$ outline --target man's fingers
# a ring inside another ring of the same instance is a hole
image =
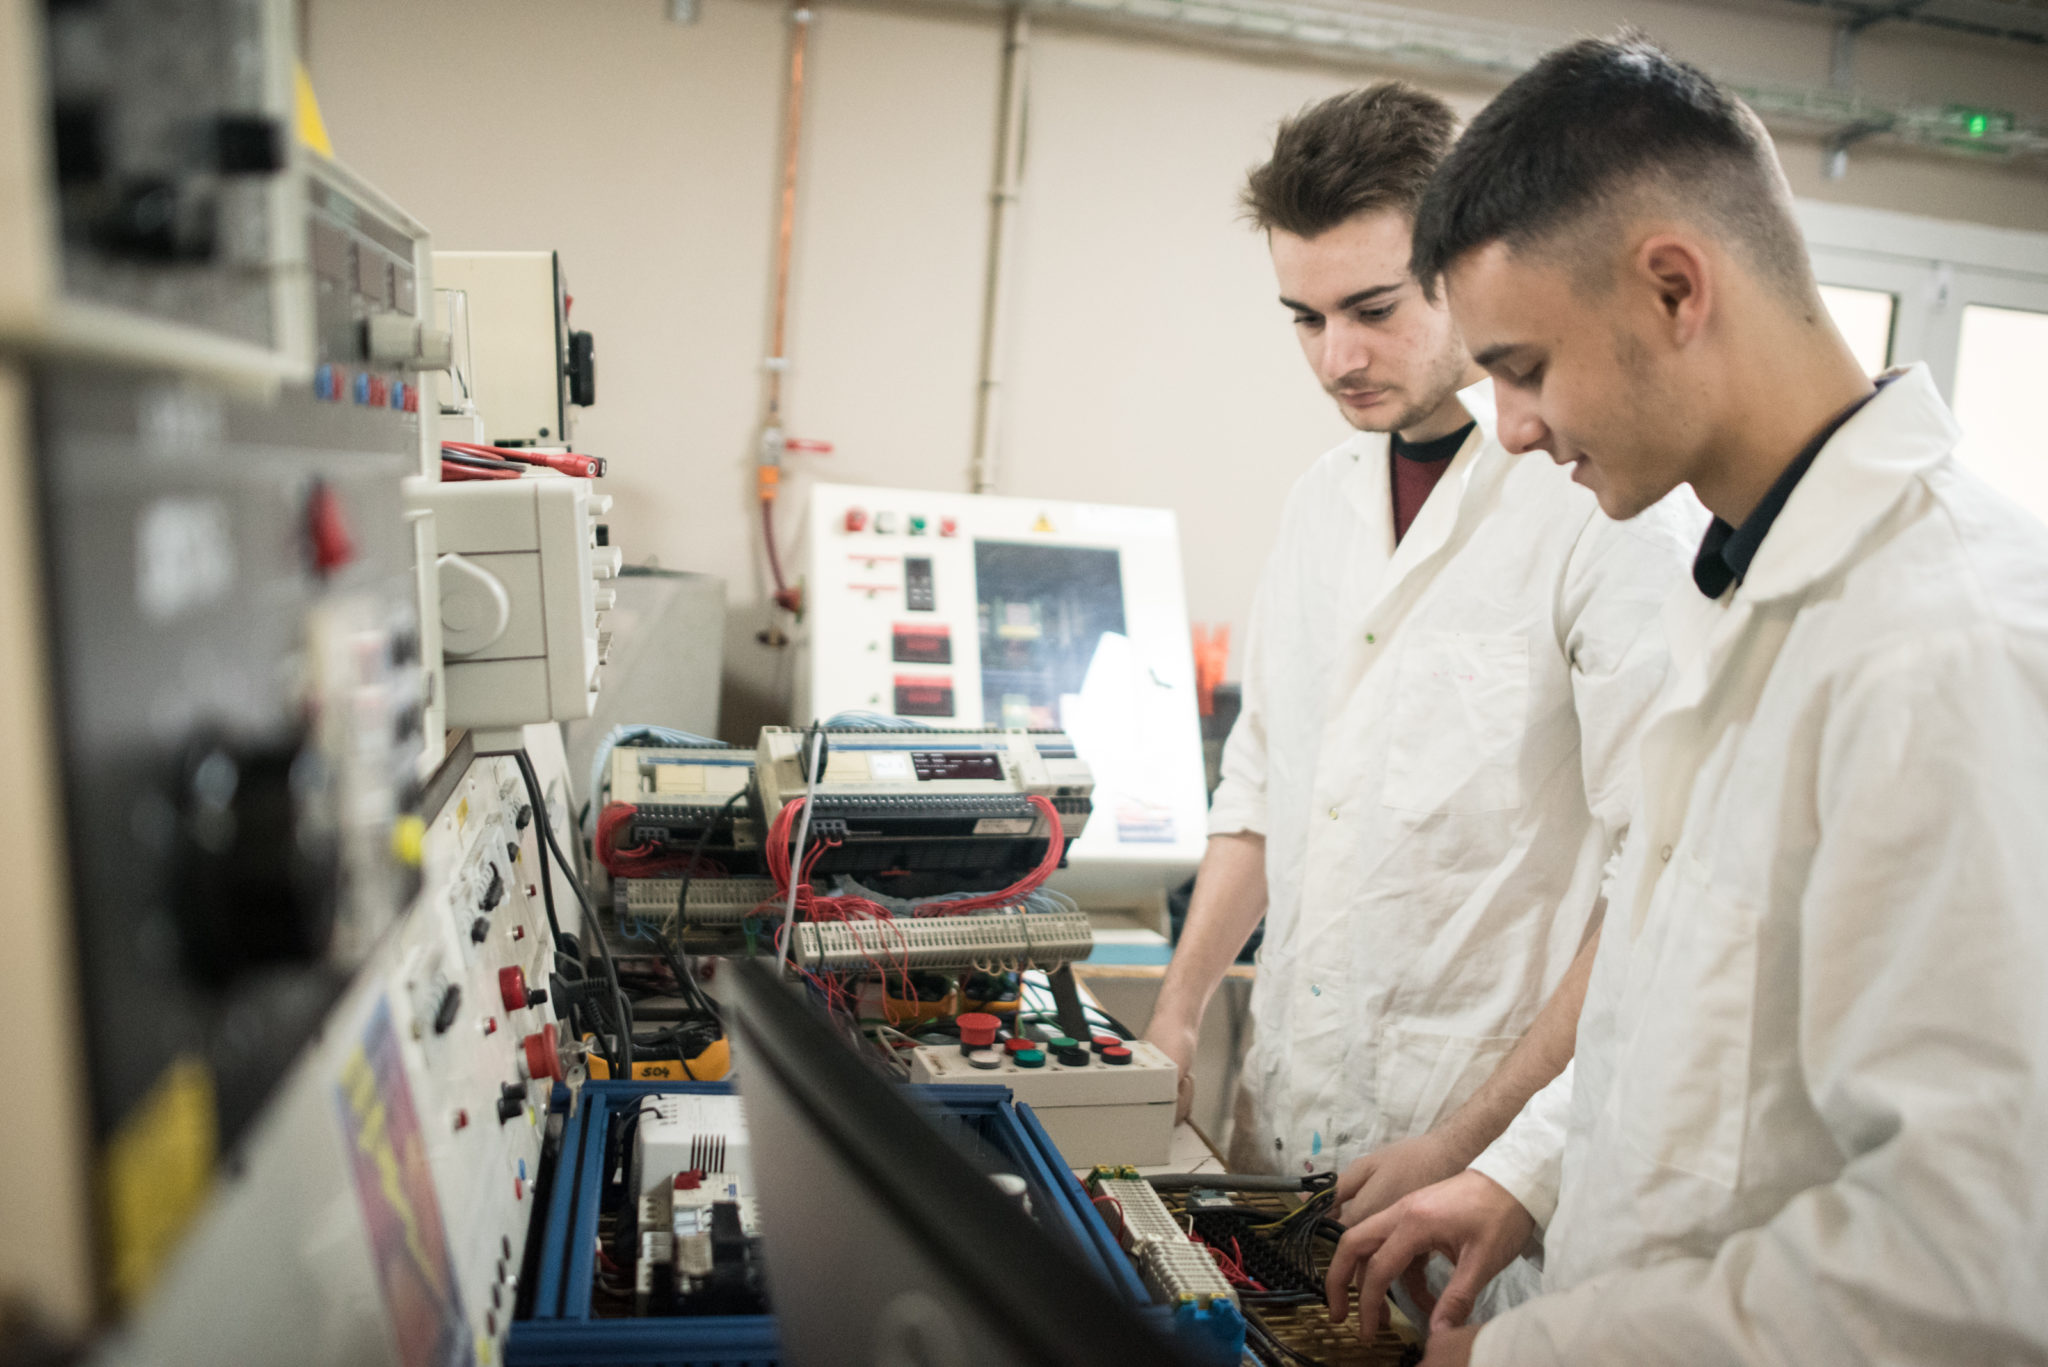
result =
[[[1465,1324],[1475,1307],[1477,1297],[1491,1277],[1491,1272],[1471,1249],[1466,1249],[1454,1268],[1453,1274],[1430,1314],[1430,1326],[1433,1331],[1440,1328],[1454,1328]]]
[[[1366,1224],[1350,1229],[1337,1244],[1326,1278],[1326,1299],[1331,1323],[1341,1323],[1348,1316],[1351,1284],[1357,1271],[1379,1246],[1380,1236]]]
[[[1184,1069],[1178,1074],[1175,1117],[1176,1125],[1186,1122],[1190,1114],[1194,1092],[1194,1082],[1191,1074]]]
[[[1360,1313],[1359,1330],[1362,1341],[1368,1338],[1366,1307],[1382,1307],[1392,1282],[1428,1251],[1428,1242],[1410,1229],[1396,1229],[1373,1252],[1358,1277]],[[1373,1221],[1357,1227],[1362,1230],[1373,1228]]]
[[[1376,1170],[1372,1154],[1351,1162],[1339,1175],[1336,1187],[1336,1201],[1339,1206],[1347,1206],[1365,1185]]]
[[[1432,1321],[1437,1302],[1435,1295],[1429,1290],[1427,1277],[1428,1259],[1425,1255],[1411,1263],[1401,1275],[1402,1284],[1422,1315]]]

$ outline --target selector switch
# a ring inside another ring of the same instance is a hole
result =
[[[480,906],[486,912],[494,910],[503,900],[506,890],[505,880],[499,867],[494,862],[490,867],[490,877],[480,899]]]
[[[527,1102],[527,1089],[523,1083],[506,1083],[501,1088],[501,1093],[496,1103],[497,1116],[502,1123],[508,1123],[521,1117],[524,1113]]]
[[[444,1034],[452,1025],[459,1011],[462,996],[460,984],[448,984],[440,997],[433,1021],[433,1030],[436,1035]]]
[[[470,929],[470,937],[474,943],[481,944],[487,940],[490,930],[490,923],[487,917],[479,916],[473,920]]]

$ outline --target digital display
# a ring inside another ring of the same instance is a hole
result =
[[[1003,772],[999,757],[988,751],[964,751],[936,752],[913,752],[911,757],[917,779],[921,781],[952,779],[1002,779]]]
[[[894,713],[899,716],[951,717],[955,715],[955,695],[951,680],[946,678],[916,678],[897,676],[894,685]]]
[[[949,628],[944,625],[929,625],[897,625],[893,631],[893,661],[898,662],[933,664],[952,664],[952,648]]]
[[[1060,697],[1079,693],[1104,634],[1126,634],[1120,554],[1114,549],[977,540],[975,552],[984,724],[1042,729],[1061,728]]]

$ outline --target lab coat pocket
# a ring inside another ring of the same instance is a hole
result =
[[[1382,798],[1384,806],[1409,812],[1456,814],[1512,810],[1520,807],[1519,759],[1529,704],[1528,642],[1524,636],[1424,631],[1412,636],[1399,662],[1390,727],[1391,738]]]
[[[1424,1132],[1473,1094],[1516,1043],[1517,1036],[1463,1036],[1389,1027],[1382,1032],[1377,1069],[1376,1102],[1378,1128],[1372,1143],[1375,1147]]]
[[[1675,881],[1659,928],[1644,928],[1662,939],[1646,981],[1630,988],[1635,1022],[1615,1089],[1621,1132],[1632,1150],[1655,1166],[1733,1189],[1737,1182],[1747,1121],[1757,962],[1757,918],[1754,910],[1732,904],[1712,891],[1704,865],[1685,854],[1669,875]],[[1668,1219],[1683,1228],[1695,1213],[1676,1208],[1661,1213],[1645,1208],[1642,1215],[1654,1228]],[[1645,1198],[1664,1186],[1677,1206],[1687,1205],[1687,1182],[1650,1183]]]

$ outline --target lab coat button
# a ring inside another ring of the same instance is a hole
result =
[[[1659,857],[1661,862],[1669,862],[1673,854],[1673,847],[1668,844],[1662,846],[1659,852]]]
[[[1339,819],[1339,808],[1333,806],[1329,811],[1328,816],[1333,820]]]
[[[1312,996],[1320,997],[1322,990],[1319,984],[1310,984],[1310,992]]]
[[[1372,633],[1366,633],[1365,640],[1368,645],[1376,644],[1376,636]]]

